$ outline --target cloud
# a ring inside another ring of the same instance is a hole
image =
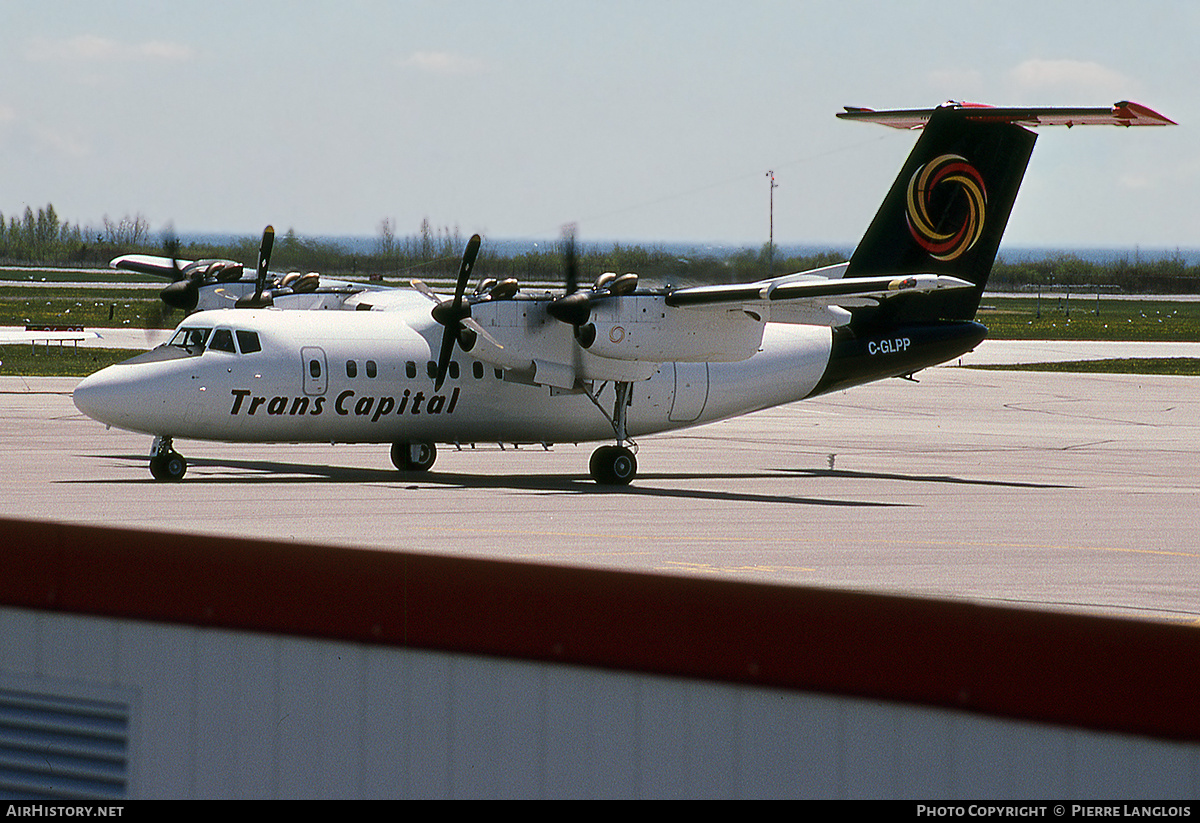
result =
[[[400,66],[414,68],[422,72],[450,76],[465,76],[482,74],[488,70],[486,63],[480,59],[450,52],[430,51],[418,51],[400,61]]]
[[[70,159],[85,158],[91,154],[91,148],[87,143],[66,131],[47,126],[31,118],[22,115],[13,108],[0,104],[0,149],[10,155],[39,154]]]
[[[1051,91],[1102,95],[1106,97],[1121,98],[1129,95],[1135,85],[1131,79],[1119,72],[1094,62],[1065,59],[1031,59],[1023,62],[1009,72],[1009,79],[1023,92]]]
[[[74,37],[57,39],[34,38],[29,41],[25,50],[26,59],[38,62],[106,62],[161,61],[180,62],[193,59],[196,55],[195,49],[184,44],[168,41],[154,40],[137,43],[125,43],[93,35],[86,34]]]

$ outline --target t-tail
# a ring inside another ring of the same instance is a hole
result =
[[[1028,128],[1045,125],[1171,125],[1172,121],[1138,104],[1123,102],[1109,108],[1000,108],[952,103],[932,110],[879,111],[849,108],[838,117],[877,123],[903,129],[924,129],[849,263],[844,278],[929,274],[948,275],[970,283],[970,287],[899,295],[876,306],[852,309],[852,322],[835,330],[832,358],[816,394],[891,376],[903,376],[962,355],[982,342],[988,330],[974,319],[1037,137]]]

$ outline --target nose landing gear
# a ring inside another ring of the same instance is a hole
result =
[[[161,481],[180,481],[186,473],[187,461],[173,449],[171,437],[157,437],[154,442],[151,449],[149,464],[150,471],[154,479]]]

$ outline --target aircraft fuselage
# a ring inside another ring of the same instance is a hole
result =
[[[612,439],[611,421],[583,392],[568,393],[514,379],[515,374],[458,352],[444,386],[434,389],[433,365],[442,328],[433,322],[415,323],[392,312],[288,312],[269,310],[221,310],[194,314],[179,327],[205,330],[207,345],[188,348],[168,345],[106,369],[84,380],[75,391],[76,405],[90,416],[115,427],[160,436],[238,442],[374,442],[503,443],[582,442]],[[761,349],[747,360],[731,363],[663,363],[650,378],[633,384],[627,423],[629,435],[636,436],[701,424],[810,396],[827,370],[833,338],[829,327],[766,324]],[[601,406],[611,406],[616,396],[612,384],[596,383],[591,387]],[[900,353],[890,344],[875,347],[880,358]]]

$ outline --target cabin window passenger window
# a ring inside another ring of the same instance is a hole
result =
[[[314,359],[309,361],[309,370],[312,378],[317,379],[321,377],[321,365],[320,360]]]
[[[377,375],[377,365],[375,361],[371,360],[366,360],[366,374],[368,378],[375,378]]]
[[[417,377],[417,368],[416,363],[412,361],[408,361],[406,364],[406,374],[409,379]]]
[[[484,368],[483,364],[479,361],[475,361],[473,364],[473,376],[477,379],[482,379],[484,376]]]
[[[346,362],[346,374],[348,378],[355,378],[357,375],[357,365],[355,361],[351,360]]]
[[[427,366],[427,371],[428,377],[432,378],[436,378],[437,372],[437,363],[434,361],[428,361]]]
[[[456,361],[451,361],[449,364],[448,372],[451,379],[458,379],[460,372],[459,363]]]
[[[257,332],[238,330],[236,333],[237,343],[242,354],[247,354],[261,351],[261,345]]]
[[[493,371],[495,371],[495,375],[496,379],[503,379],[503,372],[501,368],[497,368]]]
[[[213,350],[228,352],[236,352],[232,331],[228,329],[218,329],[213,333],[208,347]]]

